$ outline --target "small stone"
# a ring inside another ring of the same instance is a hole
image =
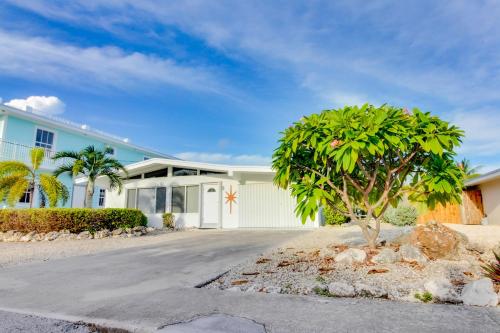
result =
[[[420,264],[425,264],[428,260],[417,247],[414,246],[409,244],[404,244],[406,245],[401,246],[399,250],[400,255],[403,260],[406,261],[414,261]]]
[[[281,293],[282,289],[281,287],[275,286],[267,286],[263,288],[263,291],[267,293],[276,294]]]
[[[445,302],[457,303],[460,301],[460,297],[449,280],[445,278],[439,278],[430,280],[424,284],[424,288],[427,292],[431,293],[434,298],[440,301]]]
[[[346,283],[340,282],[333,282],[328,285],[328,291],[332,294],[336,296],[343,297],[354,297],[356,293],[355,292],[355,288],[352,286]]]
[[[400,260],[400,254],[389,248],[384,248],[382,251],[371,259],[372,262],[377,263],[383,263],[390,264],[396,262]]]
[[[346,264],[353,264],[354,262],[361,263],[365,261],[367,256],[365,251],[359,249],[351,248],[342,252],[335,257],[335,261],[339,263]]]
[[[465,285],[462,291],[461,298],[462,302],[466,305],[483,306],[495,306],[499,303],[498,295],[495,293],[491,279],[487,278],[483,278],[479,280],[473,281]]]
[[[117,236],[123,234],[124,232],[125,231],[121,228],[116,228],[118,229],[115,229],[111,232],[113,236]]]
[[[77,237],[77,239],[81,240],[82,239],[91,239],[93,238],[91,233],[88,231],[84,231],[80,233],[79,233]]]

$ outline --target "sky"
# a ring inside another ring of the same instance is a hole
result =
[[[467,135],[457,157],[466,157],[485,172],[500,167],[500,24],[500,2],[496,1],[288,1],[236,1],[60,0],[5,0],[0,3],[0,96],[3,102],[20,108],[33,107],[48,115],[55,115],[127,138],[132,142],[189,160],[236,164],[268,164],[282,130],[305,115],[348,105],[369,103],[375,105],[386,103],[411,109],[415,107],[434,113],[464,129]]]

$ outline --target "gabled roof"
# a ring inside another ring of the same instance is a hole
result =
[[[465,184],[467,186],[472,186],[477,185],[491,181],[498,179],[500,179],[500,169],[497,169],[466,181]]]
[[[35,111],[24,111],[4,104],[0,104],[0,115],[12,115],[24,119],[30,120],[40,124],[57,128],[84,135],[106,142],[146,153],[147,154],[152,154],[166,158],[173,159],[177,159],[173,156],[162,153],[152,149],[143,147],[130,143],[127,138],[123,138],[95,129],[93,129],[85,125],[76,123],[62,118],[51,116],[43,115]]]

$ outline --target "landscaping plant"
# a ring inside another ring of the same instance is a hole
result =
[[[482,267],[485,273],[485,276],[489,278],[493,281],[497,283],[500,283],[500,254],[493,252],[497,262],[496,263],[494,262],[483,265]]]
[[[439,203],[460,202],[463,182],[463,174],[454,161],[454,151],[461,141],[463,131],[436,116],[415,109],[411,112],[405,109],[386,105],[376,107],[366,104],[361,107],[349,106],[306,116],[285,130],[273,155],[273,167],[276,172],[274,183],[285,189],[290,188],[297,201],[296,211],[304,223],[308,217],[313,219],[321,206],[328,206],[347,217],[359,225],[370,247],[375,248],[380,229],[381,218],[389,205],[396,206],[405,195],[411,201],[422,201],[432,208]]]
[[[98,177],[102,176],[107,178],[111,189],[117,189],[120,194],[122,187],[122,179],[119,174],[121,170],[126,176],[127,172],[122,164],[117,160],[109,156],[113,152],[112,148],[107,147],[103,150],[98,150],[92,145],[87,147],[79,152],[69,151],[62,151],[55,154],[53,158],[56,160],[64,159],[69,161],[55,170],[53,174],[57,176],[66,173],[74,177],[82,175],[87,177],[86,193],[84,201],[85,208],[92,208],[92,200],[95,189],[95,182]]]
[[[417,221],[418,217],[418,210],[414,207],[410,205],[406,204],[401,204],[396,207],[389,207],[383,216],[383,221],[397,226],[406,226],[415,225]]]
[[[170,229],[174,229],[175,226],[174,221],[174,216],[172,213],[168,212],[162,215],[163,220],[163,224],[164,228]]]
[[[43,199],[47,199],[50,206],[55,207],[59,201],[64,204],[69,199],[69,194],[65,185],[54,176],[38,172],[45,156],[46,150],[42,148],[33,148],[30,151],[31,166],[19,161],[6,161],[0,162],[0,202],[5,200],[9,206],[14,206],[26,192],[29,192],[30,197],[30,209],[33,205],[33,195],[37,189]]]
[[[323,210],[323,213],[326,225],[340,225],[349,222],[349,217],[348,217],[341,213],[337,210],[334,209],[329,206],[325,206]]]

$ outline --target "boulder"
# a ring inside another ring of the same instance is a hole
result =
[[[461,298],[462,302],[466,305],[483,306],[495,306],[499,303],[498,295],[495,293],[491,279],[487,278],[483,278],[479,280],[473,281],[465,285],[463,289],[461,294]]]
[[[59,237],[59,233],[55,231],[53,231],[48,233],[47,233],[44,238],[45,241],[52,241],[58,238]]]
[[[88,231],[84,231],[80,233],[79,233],[77,237],[77,239],[81,240],[82,239],[91,239],[93,238],[92,234]]]
[[[4,242],[17,242],[21,240],[21,239],[24,235],[23,233],[12,230],[8,231],[4,234]]]
[[[424,289],[428,292],[432,294],[433,298],[437,300],[442,302],[446,302],[457,303],[461,301],[460,297],[454,287],[448,279],[444,278],[437,278],[427,281],[424,285]]]
[[[354,287],[357,295],[367,297],[383,298],[388,296],[388,292],[383,288],[379,286],[369,285],[362,283],[356,283]]]
[[[352,248],[350,248],[342,252],[335,257],[335,261],[339,263],[346,264],[361,263],[365,261],[367,256],[365,251],[358,249]]]
[[[118,236],[124,233],[124,230],[121,228],[116,228],[118,229],[114,229],[111,233],[112,233],[112,236]]]
[[[45,233],[39,233],[35,235],[34,236],[34,240],[37,241],[43,241],[45,237]]]
[[[465,246],[468,242],[466,237],[439,223],[435,222],[430,222],[422,226],[416,227],[409,237],[409,244],[413,245],[419,248],[429,259],[434,260],[439,258],[448,259],[456,259],[459,254],[461,249],[461,245]]]
[[[153,227],[147,227],[146,230],[147,233],[154,232],[156,229]]]
[[[341,297],[354,297],[356,293],[354,288],[353,286],[346,283],[340,282],[333,282],[328,285],[328,291],[333,295]]]
[[[384,263],[388,264],[396,262],[400,260],[400,253],[396,252],[393,250],[389,248],[384,248],[384,249],[380,251],[377,255],[372,258],[371,261],[375,263]]]
[[[428,260],[417,247],[414,246],[409,244],[404,244],[406,245],[401,246],[398,253],[400,254],[400,258],[405,261],[413,262],[413,261],[418,263],[421,264],[425,264]]]
[[[36,232],[34,231],[32,231],[21,237],[20,241],[25,242],[29,242],[33,240],[36,234]]]
[[[110,233],[111,232],[107,229],[104,229],[97,231],[94,236],[95,239],[102,239],[108,237],[109,237]]]

